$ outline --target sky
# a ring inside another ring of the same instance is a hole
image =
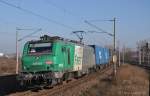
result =
[[[150,37],[150,0],[0,0],[0,52],[9,53],[15,53],[16,35],[16,28],[25,29],[33,29],[31,30],[18,30],[19,35],[18,36],[19,39],[36,31],[40,28],[43,29],[32,36],[34,37],[25,38],[19,42],[19,49],[21,53],[24,45],[26,41],[31,40],[38,39],[42,35],[46,34],[52,36],[58,36],[70,39],[78,40],[78,38],[71,32],[76,31],[95,31],[99,32],[100,31],[91,26],[85,23],[85,19],[86,20],[100,28],[110,33],[113,33],[113,22],[107,21],[108,20],[112,20],[115,16],[117,20],[116,23],[116,41],[120,46],[124,45],[131,48],[136,48],[137,41],[146,39]],[[84,43],[92,45],[92,44],[96,44],[101,46],[110,45],[113,43],[113,38],[107,34],[97,33],[84,33]]]

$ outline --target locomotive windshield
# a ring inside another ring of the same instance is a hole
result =
[[[41,54],[46,53],[51,53],[52,51],[52,44],[50,43],[33,43],[29,44],[29,49],[28,53],[30,54],[43,53]]]

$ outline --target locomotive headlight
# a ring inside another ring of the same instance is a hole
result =
[[[49,61],[44,62],[47,64],[52,64],[54,62],[47,60]]]

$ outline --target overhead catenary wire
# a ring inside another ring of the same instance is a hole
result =
[[[93,27],[101,32],[93,31],[89,31],[87,32],[96,33],[105,33],[111,36],[112,36],[114,35],[100,28],[86,20],[84,22],[91,26],[92,27]]]
[[[21,7],[10,3],[3,0],[0,0],[0,3],[2,3],[9,6],[17,9],[24,12],[35,16],[47,21],[55,24],[59,25],[68,29],[74,30],[74,28],[65,24],[58,22],[54,20],[50,19],[49,18],[39,14],[27,9]]]
[[[55,3],[49,0],[45,0],[48,5],[49,3],[49,5],[54,7],[63,12],[63,13],[67,13],[67,14],[72,16],[73,17],[77,19],[80,19],[84,24],[84,20],[85,21],[87,20],[82,16],[80,16],[80,15],[73,12],[64,8],[64,7],[59,6]],[[88,31],[90,29],[83,28]]]
[[[81,20],[89,25],[94,28],[100,31],[101,32],[93,31],[88,31],[88,29],[86,29],[87,31],[85,32],[92,33],[105,33],[111,36],[112,36],[114,35],[104,30],[89,22],[90,21],[85,19],[81,16],[77,15],[76,14],[71,12],[60,6],[59,6],[53,2],[49,0],[44,0],[47,1],[46,3],[58,9],[63,12],[68,14],[77,18],[80,18]],[[92,21],[113,21],[111,20],[89,20]],[[78,36],[77,35],[77,37],[78,37]]]
[[[49,4],[51,6],[56,8],[60,11],[64,13],[68,13],[66,14],[70,15],[75,18],[81,19],[82,23],[83,22],[86,20],[81,16],[80,16],[75,13],[71,12],[71,11],[64,8],[60,6],[59,6],[55,3],[49,0],[45,0],[47,4]],[[84,28],[84,30],[87,30],[85,31],[80,32],[82,31],[75,31],[71,32],[74,33],[80,40],[81,43],[83,38],[83,33],[89,32],[87,31],[89,30]]]
[[[105,20],[101,20],[95,19],[97,20],[89,20],[87,21],[94,22],[100,22],[109,21],[113,21],[111,20],[107,20],[103,19]]]
[[[45,0],[47,4],[48,4],[58,9],[63,12],[68,14],[79,19],[83,20],[84,22],[84,18],[83,17],[76,14],[60,6],[59,6],[53,2],[49,0]]]
[[[30,37],[34,34],[42,30],[41,28],[39,29],[38,29],[31,33],[17,40],[20,41],[26,38]]]

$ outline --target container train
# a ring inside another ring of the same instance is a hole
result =
[[[19,74],[18,79],[20,81],[21,85],[34,84],[40,84],[44,83],[48,84],[53,85],[60,83],[65,80],[69,80],[71,78],[77,78],[84,75],[89,73],[98,69],[100,69],[108,65],[110,60],[110,53],[109,49],[97,46],[98,45],[85,45],[79,42],[71,40],[67,40],[63,38],[55,36],[53,37],[47,36],[49,35],[45,35],[41,37],[40,36],[40,40],[33,41],[29,41],[24,45],[23,54],[21,60],[22,65],[21,70]]]

